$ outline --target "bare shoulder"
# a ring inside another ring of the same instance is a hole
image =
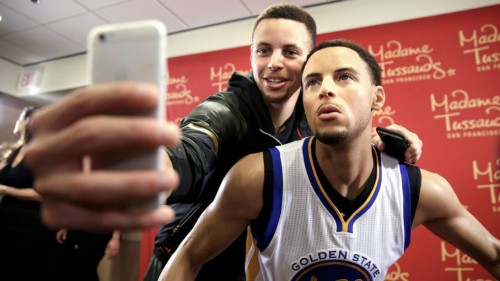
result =
[[[422,186],[421,195],[428,195],[440,197],[450,195],[447,193],[452,192],[454,195],[454,192],[451,186],[447,180],[443,177],[437,173],[432,172],[422,169],[421,168],[422,182]]]
[[[231,169],[228,173],[226,177],[225,182],[227,180],[229,184],[237,186],[242,189],[258,189],[262,190],[263,183],[264,177],[264,166],[263,153],[261,152],[247,155],[238,161]]]
[[[223,206],[231,211],[233,217],[242,217],[246,219],[255,219],[259,214],[263,204],[263,197],[262,199],[264,180],[264,168],[263,153],[257,153],[245,156],[232,167],[224,179],[215,201],[218,203],[218,206]]]
[[[451,217],[459,214],[463,211],[463,207],[449,182],[442,176],[436,173],[421,169],[422,177],[421,189],[413,226],[428,223],[433,221]]]
[[[263,152],[258,152],[260,153],[254,153],[247,155],[238,161],[235,165],[235,167],[243,168],[255,168],[259,170],[264,168]],[[255,165],[255,167],[252,167],[248,165]]]

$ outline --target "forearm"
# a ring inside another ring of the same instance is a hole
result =
[[[211,249],[213,247],[207,246],[217,240],[213,236],[214,233],[211,228],[206,229],[207,225],[210,226],[203,218],[207,217],[207,211],[205,211],[200,219],[189,235],[183,240],[164,268],[160,276],[159,280],[163,281],[176,280],[195,280],[203,265],[216,255]]]
[[[435,234],[459,249],[472,258],[497,278],[500,278],[500,241],[489,232],[482,223],[469,212],[462,204],[459,200],[450,184],[442,177],[437,174],[421,169],[422,175],[422,185],[419,197],[419,201],[414,222],[414,226],[422,223]]]
[[[179,174],[181,180],[176,190],[168,197],[168,204],[181,202],[186,203],[191,203],[198,199],[205,186],[206,179],[213,171],[217,164],[217,158],[216,147],[210,136],[203,132],[192,128],[183,128],[183,137],[180,145],[167,151],[169,158],[166,165],[172,165]]]
[[[478,225],[479,231],[473,234],[478,235],[485,235],[477,240],[479,240],[474,246],[464,247],[463,251],[474,259],[499,281],[500,279],[500,241],[494,237],[485,229],[480,225]]]
[[[238,105],[240,101],[232,94],[227,94],[221,93],[210,97],[195,108],[181,123],[182,137],[181,145],[167,151],[173,166],[180,176],[180,184],[168,199],[168,203],[191,203],[198,199],[218,164],[217,158],[223,147],[237,143],[242,136],[247,132],[247,121],[241,109]]]
[[[474,259],[480,264],[497,279],[500,280],[500,241],[496,238],[486,229],[475,218],[471,218],[467,225],[468,225],[475,230],[467,234],[476,236],[467,240],[472,241],[472,245],[465,243],[465,245],[458,244],[457,246]]]
[[[227,225],[226,217],[220,217],[214,213],[210,206],[202,215],[193,229],[189,234],[182,242],[170,259],[164,268],[159,280],[195,280],[202,267],[208,262],[220,254],[225,249],[241,234],[241,230],[234,231],[232,224]]]
[[[0,195],[13,197],[22,200],[38,201],[42,201],[42,197],[32,188],[24,188],[22,189],[8,186],[4,185],[0,185]]]
[[[174,255],[171,258],[167,264],[164,268],[160,276],[159,281],[171,281],[184,280],[186,281],[195,280],[196,277],[202,266],[194,267],[192,263],[188,260],[179,258],[178,255],[185,256],[182,249],[178,249]]]

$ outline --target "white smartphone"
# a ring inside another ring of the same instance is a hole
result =
[[[90,72],[90,83],[94,84],[125,80],[145,82],[156,84],[160,90],[159,100],[155,109],[145,112],[121,112],[120,115],[146,116],[164,121],[166,114],[166,81],[168,81],[166,47],[166,27],[162,22],[154,20],[141,21],[97,26],[89,32],[87,43],[87,65]],[[164,152],[161,147],[156,149],[141,149],[117,155],[117,159],[113,159],[113,169],[124,170],[147,170],[164,168]],[[165,202],[167,196],[164,194],[152,202],[148,202],[140,207],[152,210]]]

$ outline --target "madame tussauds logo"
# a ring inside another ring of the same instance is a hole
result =
[[[490,197],[490,201],[492,205],[492,211],[495,213],[500,213],[500,157],[494,163],[490,162],[485,163],[474,160],[472,164],[473,168],[473,176],[474,180],[479,182],[477,188],[481,190],[489,190]]]
[[[477,262],[469,256],[463,253],[455,247],[451,247],[447,248],[448,244],[444,241],[441,241],[440,249],[441,251],[441,260],[443,263],[445,272],[449,273],[448,275],[457,277],[453,277],[454,280],[463,281],[461,280],[468,281],[494,281],[487,277],[479,277],[475,270],[478,266]]]
[[[383,108],[378,111],[377,110],[374,114],[375,120],[380,125],[388,126],[389,125],[395,124],[395,121],[393,117],[396,113],[396,110],[394,109],[390,106],[385,105]]]
[[[450,95],[445,94],[439,101],[435,94],[431,94],[431,112],[444,111],[434,116],[434,119],[440,119],[444,120],[448,138],[472,137],[495,136],[500,135],[500,96],[494,96],[486,98],[470,98],[468,93],[464,90],[459,89],[453,91]],[[461,113],[472,109],[484,109],[485,114],[481,117],[469,119],[465,119],[461,118]]]
[[[226,63],[225,65],[218,67],[216,67],[212,66],[210,70],[210,81],[212,81],[212,86],[216,87],[216,91],[221,92],[221,91],[225,91],[227,88],[227,83],[230,78],[234,72],[237,72],[243,75],[247,75],[250,71],[251,70],[237,70],[235,64],[231,63]]]
[[[464,49],[463,53],[468,55],[471,54],[477,67],[477,71],[482,71],[494,69],[500,69],[500,54],[498,51],[498,43],[500,43],[500,35],[496,26],[492,24],[485,24],[478,30],[474,29],[470,34],[466,35],[463,30],[459,30],[459,38],[460,46]]]
[[[384,45],[380,45],[377,50],[370,44],[368,48],[369,52],[377,59],[382,70],[381,74],[385,84],[399,83],[404,82],[409,82],[434,79],[439,80],[444,78],[448,75],[454,75],[455,70],[451,69],[446,71],[441,67],[441,62],[435,61],[431,54],[435,50],[427,44],[424,44],[420,46],[412,47],[405,46],[400,42],[396,40],[391,40]],[[396,60],[404,58],[410,58],[414,58],[414,63],[407,65],[396,65]]]
[[[180,77],[170,77],[168,84],[169,87],[167,95],[167,105],[188,105],[199,102],[199,96],[193,96],[191,90],[189,90],[187,86],[188,80],[184,75]]]

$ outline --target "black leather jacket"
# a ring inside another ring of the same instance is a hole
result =
[[[305,118],[301,98],[297,103],[296,109],[287,123],[285,130],[276,136],[273,124],[267,108],[264,103],[262,96],[252,76],[243,76],[235,72],[229,81],[228,90],[209,97],[196,107],[180,124],[183,132],[182,145],[168,152],[176,168],[181,174],[181,184],[168,200],[169,203],[188,202],[193,202],[197,200],[202,192],[212,193],[217,191],[222,179],[230,168],[241,158],[251,153],[260,152],[268,148],[290,142],[311,134]],[[205,134],[189,128],[187,124],[193,124],[204,128],[214,133],[219,143],[219,152],[216,156],[211,139]]]
[[[240,159],[249,154],[259,152],[271,147],[296,140],[311,134],[305,117],[301,98],[299,98],[293,114],[287,122],[283,131],[276,135],[270,114],[263,100],[262,95],[251,75],[245,77],[235,72],[229,81],[228,90],[209,97],[196,107],[181,123],[183,133],[182,144],[178,147],[168,151],[174,166],[181,176],[181,183],[177,190],[169,197],[168,202],[176,211],[180,221],[188,211],[188,216],[198,217],[199,213],[191,214],[185,204],[171,204],[175,203],[194,203],[194,207],[199,207],[199,201],[204,202],[200,212],[213,200],[223,178],[231,167]],[[208,281],[215,277],[222,278],[244,274],[244,237],[240,238],[236,243],[213,261],[205,265],[197,280],[204,280],[204,271]],[[155,243],[156,248],[174,245],[181,241],[171,241],[179,238],[172,239],[172,229],[179,223],[162,227],[158,232]],[[212,141],[209,136],[196,130],[185,127],[189,124],[194,124],[209,130],[215,134],[219,143],[219,152],[216,156]],[[186,224],[189,231],[193,223]],[[187,231],[182,231],[182,238]]]

